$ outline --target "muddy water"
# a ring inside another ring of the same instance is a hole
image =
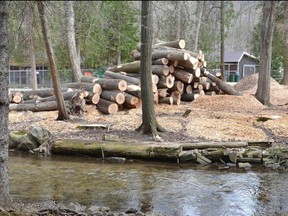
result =
[[[288,216],[288,173],[286,172],[258,170],[242,170],[234,168],[227,170],[219,170],[213,166],[205,166],[186,164],[181,166],[169,163],[152,163],[137,161],[127,161],[123,163],[114,163],[92,158],[57,156],[44,157],[38,155],[18,154],[11,152],[9,164],[10,180],[10,193],[14,199],[19,199],[23,202],[32,202],[52,200],[65,203],[78,202],[87,206],[91,205],[108,206],[114,211],[124,211],[132,207],[145,212],[153,212],[163,215],[188,216],[225,215],[273,215],[277,213]]]

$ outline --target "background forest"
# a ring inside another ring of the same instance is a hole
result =
[[[99,73],[109,66],[132,61],[131,52],[139,41],[140,35],[140,10],[141,2],[137,1],[74,1],[76,43],[78,54],[81,59],[81,68],[90,68]],[[153,1],[153,36],[163,41],[169,41],[181,38],[186,40],[186,50],[202,50],[206,57],[208,69],[219,67],[219,59],[210,57],[212,53],[220,52],[220,38],[221,34],[220,21],[220,1]],[[41,34],[39,18],[34,1],[12,1],[9,6],[10,14],[9,21],[10,65],[29,65],[29,58],[31,43],[33,43],[37,64],[47,64],[45,49]],[[224,20],[225,52],[245,51],[259,58],[261,12],[261,1],[224,1]],[[49,10],[48,19],[51,30],[51,36],[56,57],[56,63],[62,74],[70,68],[66,36],[64,1],[48,1],[47,5]],[[286,4],[283,0],[283,7],[277,11],[277,24],[274,32],[272,66],[273,73],[280,73],[285,65],[283,56],[288,54],[284,52],[287,45],[285,41],[287,37],[284,33],[286,27],[284,23]]]

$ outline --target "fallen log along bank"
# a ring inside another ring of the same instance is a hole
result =
[[[154,94],[154,104],[163,103],[171,105],[179,105],[181,101],[190,102],[202,95],[211,95],[221,94],[240,95],[240,93],[227,83],[219,78],[219,74],[214,75],[210,73],[206,69],[207,64],[202,51],[190,51],[185,49],[185,40],[181,39],[180,40],[165,42],[157,40],[154,41],[152,55],[152,90]],[[141,55],[140,50],[140,44],[138,44],[131,54],[135,61],[109,67],[104,74],[104,78],[100,78],[83,76],[80,83],[70,83],[62,84],[62,90],[66,100],[72,100],[71,94],[66,91],[71,91],[75,92],[80,90],[89,92],[84,95],[84,104],[94,104],[98,110],[105,114],[114,114],[123,109],[140,108],[142,103],[141,96],[140,77],[141,79],[140,62]],[[22,110],[43,111],[47,102],[55,100],[53,89],[39,90],[34,91],[10,92],[9,96],[10,104],[10,110]],[[51,102],[45,110],[57,110],[55,103]],[[18,105],[14,105],[23,103],[28,105]],[[70,111],[73,107],[68,107]]]
[[[263,163],[264,152],[263,144],[269,145],[270,141],[256,142],[260,145],[255,148],[255,142],[251,142],[253,146],[249,146],[249,142],[213,142],[185,143],[177,142],[173,143],[161,142],[145,142],[116,138],[110,135],[105,135],[101,141],[62,139],[56,140],[51,149],[51,154],[73,155],[97,157],[103,158],[108,157],[116,157],[139,158],[144,159],[167,160],[178,162],[191,161],[191,160],[201,164],[208,164],[214,161],[224,161],[234,163],[242,162]],[[244,152],[242,148],[246,149]]]

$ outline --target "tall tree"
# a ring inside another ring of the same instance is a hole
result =
[[[259,74],[257,90],[255,95],[257,99],[258,100],[264,105],[270,105],[270,83],[271,65],[272,47],[272,43],[274,27],[274,22],[275,14],[276,2],[272,1],[267,1],[263,2],[263,9],[262,26],[261,35],[260,58]]]
[[[158,132],[166,131],[158,123],[156,119],[154,108],[153,100],[152,83],[152,74],[151,70],[152,60],[151,56],[152,54],[152,35],[153,31],[151,7],[151,1],[142,1],[141,12],[141,57],[140,61],[141,79],[141,86],[142,108],[142,123],[136,130],[143,134],[152,134],[155,139],[160,139]]]
[[[27,21],[28,31],[28,39],[29,51],[31,70],[31,80],[32,88],[33,90],[37,89],[37,80],[36,67],[35,52],[33,35],[33,31],[34,27],[33,28],[34,19],[33,15],[34,15],[33,11],[34,7],[32,8],[31,6],[29,13],[27,18],[26,16]],[[31,5],[32,7],[32,4]]]
[[[8,1],[1,1],[0,4],[0,132],[0,191],[0,206],[5,207],[10,203],[9,192],[8,162],[8,116],[9,108],[8,93],[9,75],[8,44]]]
[[[220,8],[220,33],[221,37],[219,38],[221,38],[220,43],[221,43],[220,47],[221,59],[221,74],[222,80],[225,80],[225,71],[224,54],[224,36],[225,32],[224,23],[224,3],[225,2],[221,1]]]
[[[56,65],[53,49],[52,42],[50,36],[49,28],[48,28],[46,8],[46,2],[42,1],[38,1],[37,4],[41,23],[43,38],[44,38],[47,55],[47,56],[49,63],[49,67],[52,79],[53,86],[54,90],[54,94],[55,94],[58,107],[58,115],[57,120],[65,120],[69,119],[69,115],[67,111],[67,109],[65,105],[63,96],[60,84],[60,81],[58,71]]]
[[[75,37],[74,18],[74,14],[73,1],[67,1],[64,3],[66,20],[67,37],[67,41],[70,63],[74,77],[74,78],[76,82],[80,82],[83,75],[82,76],[80,65],[80,56],[77,55],[76,42]]]

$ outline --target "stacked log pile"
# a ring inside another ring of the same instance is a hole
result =
[[[179,105],[181,101],[185,101],[189,102],[192,101],[201,95],[214,95],[223,93],[219,87],[219,83],[222,83],[220,79],[209,73],[206,69],[207,64],[205,60],[204,55],[201,51],[193,52],[185,49],[185,41],[181,39],[176,41],[167,42],[157,41],[152,47],[152,78],[154,98],[155,104],[162,103],[173,105]],[[134,51],[132,51],[133,62],[126,63],[108,68],[105,73],[105,77],[116,78],[116,74],[123,76],[136,78],[140,81],[141,74],[140,67],[141,48],[139,43]],[[230,94],[229,90],[225,92]]]
[[[185,50],[185,40],[180,40],[168,42],[156,41],[153,46],[152,59],[152,88],[155,104],[162,103],[173,105],[179,105],[181,101],[192,101],[201,95],[229,94],[238,95],[239,93],[229,85],[206,70],[206,62],[204,58],[204,54],[200,51],[196,52]],[[108,68],[104,74],[105,78],[100,78],[83,76],[80,83],[67,83],[62,85],[62,90],[63,96],[71,114],[79,114],[83,113],[85,104],[94,104],[98,110],[105,114],[114,114],[124,108],[128,109],[141,107],[141,94],[140,79],[141,75],[140,68],[140,59],[141,55],[140,48],[141,48],[139,43],[135,50],[131,51],[134,61]],[[10,105],[9,110],[15,110],[48,111],[57,109],[57,104],[53,89],[41,89],[34,91],[11,91],[9,95]]]

